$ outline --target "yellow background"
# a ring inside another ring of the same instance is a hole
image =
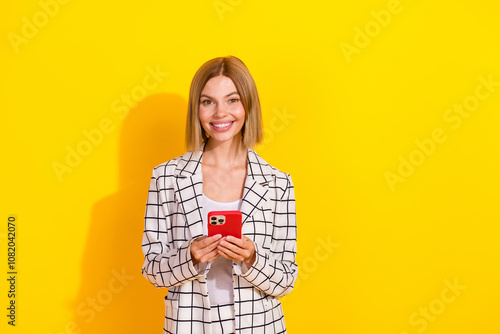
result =
[[[500,86],[481,86],[481,78],[500,83],[499,6],[495,1],[367,1],[343,2],[238,0],[109,2],[73,0],[63,4],[45,0],[1,3],[1,61],[0,94],[2,159],[1,252],[2,333],[162,333],[165,291],[155,289],[140,274],[142,259],[141,244],[144,209],[152,167],[184,152],[184,129],[189,83],[197,68],[208,59],[229,54],[240,57],[251,70],[260,93],[267,141],[255,149],[270,163],[293,176],[297,199],[299,281],[295,290],[283,300],[289,333],[382,333],[386,334],[445,333],[500,334],[499,203]],[[17,217],[17,316],[15,328],[7,325],[7,216]],[[386,174],[395,173],[411,156],[417,167],[390,187]],[[447,113],[450,108],[467,102],[473,111],[466,117]],[[79,149],[84,155],[67,166],[68,152]],[[443,141],[429,144],[434,130],[441,129]],[[59,178],[53,164],[68,168]],[[164,72],[153,82],[148,70]],[[133,93],[137,98],[127,105],[122,98]],[[428,143],[426,155],[415,141]],[[95,134],[91,146],[85,132]],[[350,45],[350,56],[341,50]]]

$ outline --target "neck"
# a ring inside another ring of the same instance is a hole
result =
[[[243,144],[240,138],[234,138],[234,140],[222,142],[217,142],[209,138],[204,150],[203,157],[203,163],[216,166],[225,169],[229,169],[239,165],[246,164],[247,154],[247,148]]]

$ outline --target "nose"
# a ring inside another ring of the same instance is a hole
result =
[[[214,116],[218,118],[222,118],[226,116],[228,114],[228,110],[226,105],[223,103],[218,103],[215,109]]]

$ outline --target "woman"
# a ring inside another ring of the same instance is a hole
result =
[[[291,291],[297,277],[296,250],[296,223],[294,189],[290,175],[282,172],[267,163],[252,149],[262,138],[261,110],[255,83],[246,66],[236,56],[214,58],[202,65],[193,78],[190,89],[186,133],[188,152],[154,168],[147,200],[142,248],[145,256],[142,273],[156,288],[167,288],[164,333],[286,333],[283,311],[279,299]],[[207,212],[221,210],[240,210],[242,214],[242,239],[229,236],[223,238],[219,235],[207,237]]]

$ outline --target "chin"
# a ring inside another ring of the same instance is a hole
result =
[[[224,142],[231,141],[236,139],[235,136],[221,136],[216,134],[216,135],[208,137],[211,138],[215,141],[220,142]]]

